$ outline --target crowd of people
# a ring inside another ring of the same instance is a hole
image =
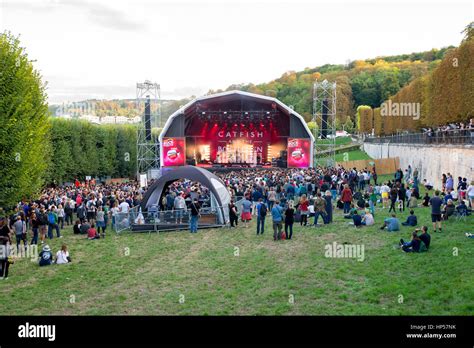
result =
[[[424,198],[420,196],[420,180],[418,170],[409,166],[403,171],[399,168],[391,179],[380,183],[375,169],[346,169],[340,166],[328,168],[291,169],[281,168],[244,169],[217,173],[233,198],[227,207],[230,227],[237,227],[240,220],[246,228],[252,219],[256,218],[256,235],[264,235],[267,216],[271,217],[274,240],[293,239],[293,225],[297,223],[305,227],[319,227],[333,223],[335,211],[340,210],[345,218],[351,220],[350,224],[358,228],[374,225],[376,213],[375,206],[379,204],[379,212],[388,209],[389,216],[384,219],[380,230],[399,231],[402,226],[415,226],[419,223],[413,208],[430,206],[433,232],[442,231],[441,221],[449,219],[453,215],[469,215],[474,205],[474,182],[458,176],[456,183],[451,173],[443,174],[441,190],[430,194],[433,187],[428,181],[422,181],[426,191]],[[9,216],[0,215],[0,245],[14,245],[18,248],[41,244],[43,248],[40,260],[41,264],[49,264],[45,260],[51,251],[45,239],[62,238],[61,232],[65,226],[73,226],[73,233],[85,235],[88,240],[104,239],[108,226],[114,227],[120,214],[125,215],[134,207],[139,205],[145,192],[136,182],[108,184],[80,183],[76,180],[75,185],[46,188],[37,199],[20,202]],[[197,232],[202,209],[210,206],[211,194],[209,189],[198,183],[183,179],[171,184],[159,200],[157,209],[169,214],[167,218],[178,224],[188,223],[191,234]],[[417,251],[417,237],[408,242],[400,244],[403,250]],[[410,209],[410,214],[405,222],[401,223],[395,214]],[[3,278],[8,275],[8,258],[1,263]],[[69,257],[59,255],[55,258],[61,263]],[[66,246],[59,251],[67,252]]]
[[[271,215],[274,240],[291,239],[293,235],[293,224],[298,223],[302,226],[321,226],[318,221],[321,215],[323,226],[332,223],[335,208],[341,210],[345,218],[351,220],[350,224],[358,228],[375,224],[375,206],[379,204],[381,210],[388,209],[389,216],[384,219],[380,230],[399,231],[402,226],[417,226],[418,222],[414,209],[418,207],[431,207],[431,218],[434,232],[442,232],[441,221],[447,220],[451,215],[467,216],[471,214],[474,203],[474,181],[468,182],[467,178],[459,177],[456,186],[450,173],[446,174],[442,190],[429,194],[434,187],[424,179],[423,185],[427,191],[424,197],[420,196],[420,176],[418,170],[409,165],[404,171],[398,169],[392,179],[379,183],[375,168],[371,170],[346,169],[342,167],[299,169],[254,169],[226,172],[218,174],[226,185],[233,198],[228,207],[231,227],[238,226],[239,214],[235,201],[241,201],[240,219],[247,228],[252,217],[256,218],[256,235],[264,234],[267,215]],[[410,214],[405,222],[400,222],[395,214],[409,208]]]

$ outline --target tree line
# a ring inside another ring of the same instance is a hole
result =
[[[465,36],[460,45],[445,52],[444,58],[437,66],[426,74],[415,79],[390,97],[385,98],[382,105],[374,108],[369,104],[357,107],[358,130],[363,133],[371,133],[373,128],[376,135],[388,135],[404,130],[414,130],[441,125],[454,122],[465,122],[474,117],[474,28],[471,23],[465,30]],[[419,115],[400,116],[394,115],[384,115],[384,107],[396,105],[419,106]]]

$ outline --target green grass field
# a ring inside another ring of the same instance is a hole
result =
[[[348,161],[360,160],[371,159],[371,157],[365,152],[361,150],[354,150],[356,151],[351,151],[347,152],[347,157],[346,157]],[[336,162],[342,162],[345,160],[344,153],[340,153],[335,155],[335,158]]]
[[[394,247],[400,238],[408,239],[412,228],[402,227],[402,231],[389,233],[378,229],[382,220],[389,214],[378,207],[375,226],[358,229],[348,225],[348,220],[344,220],[340,211],[336,211],[334,224],[317,228],[295,226],[294,240],[273,242],[269,217],[264,236],[256,236],[254,222],[250,228],[203,230],[194,235],[184,232],[141,234],[124,233],[118,236],[110,232],[105,240],[88,241],[82,236],[74,236],[70,228],[64,229],[64,239],[55,239],[49,242],[55,253],[63,241],[69,245],[73,264],[38,268],[37,264],[25,259],[18,260],[10,269],[10,279],[0,281],[1,311],[4,315],[219,315],[470,315],[474,312],[474,239],[465,238],[464,232],[473,232],[473,216],[466,222],[449,221],[445,223],[443,233],[432,234],[432,245],[429,252],[420,254],[406,254]],[[334,243],[363,244],[365,249],[365,259],[361,262],[354,259],[325,258],[325,245]],[[416,208],[420,225],[429,223],[429,208]],[[403,222],[408,212],[398,214]]]

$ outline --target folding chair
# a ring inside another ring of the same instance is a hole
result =
[[[460,210],[456,210],[454,214],[456,221],[466,221],[467,217],[467,211],[466,209],[462,209]]]

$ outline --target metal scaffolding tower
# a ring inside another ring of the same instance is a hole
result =
[[[161,127],[161,110],[160,85],[147,80],[143,83],[137,83],[136,90],[136,107],[141,117],[141,121],[138,125],[137,132],[137,178],[146,173],[151,169],[157,169],[160,167],[159,144],[158,136],[155,136],[152,132],[152,128],[157,127]]]
[[[315,142],[314,155],[314,161],[315,165],[326,166],[335,166],[336,132],[336,82],[331,83],[326,80],[319,82],[315,82],[313,86],[313,116],[312,121],[317,125],[314,129]]]

